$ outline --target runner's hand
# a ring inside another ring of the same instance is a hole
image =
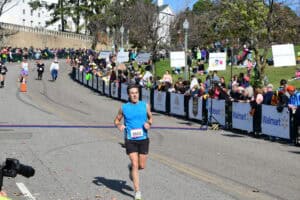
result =
[[[147,130],[149,130],[151,126],[147,121],[145,124],[144,122],[144,128]]]
[[[116,127],[120,130],[119,131],[123,132],[126,127],[122,124],[120,124]]]

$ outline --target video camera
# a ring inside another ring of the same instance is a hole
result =
[[[5,162],[1,165],[0,166],[0,191],[1,191],[3,183],[3,178],[4,176],[14,178],[19,174],[27,178],[34,176],[35,172],[34,168],[30,167],[32,166],[27,166],[20,163],[19,160],[11,158],[7,158]]]

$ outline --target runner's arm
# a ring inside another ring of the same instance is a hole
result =
[[[151,109],[149,104],[147,104],[147,116],[148,120],[145,122],[144,126],[147,130],[150,129],[151,126],[153,122],[153,119]]]
[[[123,113],[121,108],[120,108],[116,117],[115,118],[114,123],[117,128],[122,132],[124,132],[122,131],[126,128],[125,127],[121,122],[121,121],[123,117]]]

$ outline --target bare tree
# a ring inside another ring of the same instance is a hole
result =
[[[13,35],[17,33],[17,31],[13,30],[4,29],[0,23],[0,46],[4,46],[5,45],[5,41],[6,37],[11,36],[9,35]],[[2,16],[2,15],[5,11],[4,9],[6,5],[11,1],[7,0],[1,0],[0,3],[0,16]],[[12,5],[15,6],[17,5]]]

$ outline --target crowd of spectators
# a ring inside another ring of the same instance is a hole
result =
[[[283,107],[288,107],[299,116],[300,98],[300,93],[284,79],[280,80],[280,87],[276,88],[271,84],[258,88],[253,88],[250,83],[251,71],[255,65],[248,56],[249,54],[248,49],[244,48],[242,56],[244,61],[246,72],[234,75],[229,81],[224,78],[219,76],[217,71],[209,72],[206,71],[204,65],[207,61],[209,52],[205,49],[197,49],[195,55],[190,54],[191,75],[189,80],[185,80],[180,77],[176,80],[173,80],[172,71],[166,70],[162,77],[153,76],[153,65],[151,61],[144,63],[137,63],[135,59],[137,55],[136,51],[130,49],[128,57],[130,61],[125,64],[117,62],[117,55],[111,54],[106,57],[101,57],[98,52],[88,49],[56,49],[14,48],[7,47],[1,50],[1,59],[3,63],[15,61],[17,59],[25,57],[29,59],[52,58],[66,58],[73,68],[77,68],[87,73],[86,79],[90,79],[91,74],[95,74],[103,79],[106,83],[110,82],[123,83],[131,83],[138,84],[142,87],[162,91],[179,93],[188,96],[209,98],[238,102],[250,102],[253,108],[262,104],[278,106],[278,111],[281,111]],[[195,66],[191,65],[195,62]]]
[[[196,66],[190,68],[192,72],[189,80],[185,80],[180,77],[176,80],[173,79],[172,71],[166,70],[162,77],[153,76],[152,72],[153,66],[151,62],[143,63],[137,63],[133,54],[129,55],[129,61],[127,65],[117,62],[117,55],[112,55],[106,58],[100,58],[97,54],[91,53],[84,53],[79,56],[72,57],[71,62],[72,66],[86,72],[88,78],[90,74],[95,74],[103,79],[107,83],[113,82],[118,83],[137,84],[145,88],[168,92],[173,92],[183,94],[186,96],[197,97],[210,98],[229,101],[230,102],[243,102],[250,103],[252,109],[249,114],[253,115],[257,122],[260,123],[259,114],[260,104],[277,106],[278,112],[282,112],[284,107],[289,107],[296,117],[296,121],[300,121],[300,94],[293,85],[288,85],[287,80],[283,79],[280,82],[280,87],[276,88],[270,83],[262,87],[254,88],[250,83],[250,75],[255,63],[252,63],[251,60],[244,60],[247,64],[245,74],[233,75],[232,79],[226,82],[225,77],[219,76],[217,71],[209,72],[204,70],[205,59],[196,60]]]

